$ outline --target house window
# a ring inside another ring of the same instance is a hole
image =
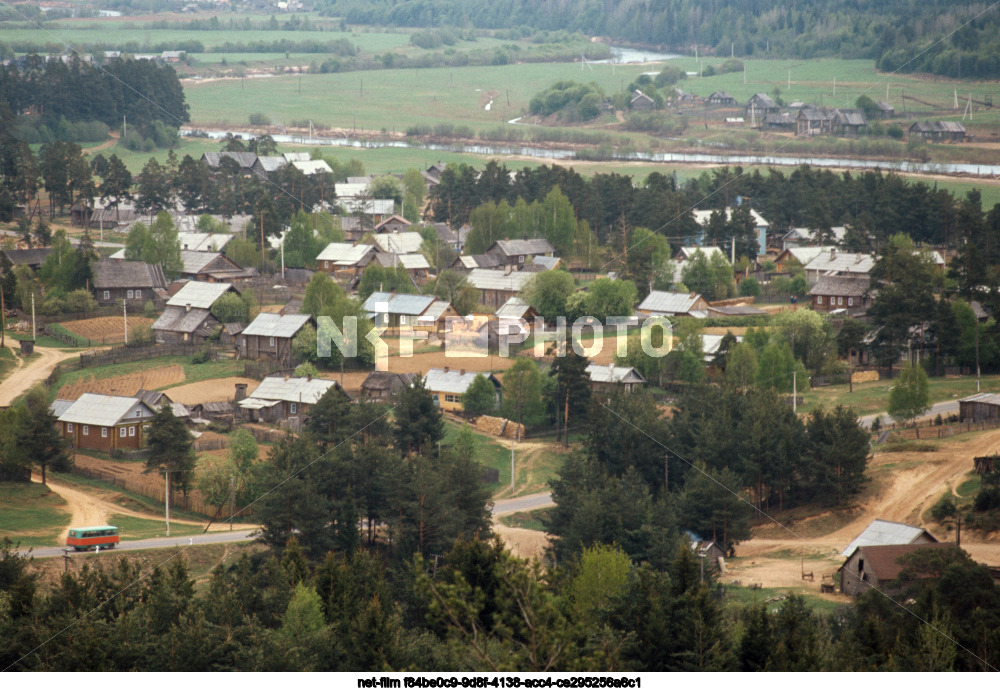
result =
[[[67,433],[72,433],[73,431],[73,423],[67,423],[66,429]]]
[[[838,297],[837,300],[838,307],[843,305],[843,297]]]
[[[518,257],[518,261],[519,263],[523,263],[525,258],[523,255],[522,255]]]
[[[135,417],[140,417],[142,416],[142,412],[141,409],[137,409],[135,413]]]
[[[142,295],[142,294],[141,290],[137,290],[139,289],[135,290],[135,298],[137,299],[141,299]]]
[[[108,299],[110,299],[110,291],[106,290],[104,291],[103,292],[103,298],[107,300]]]
[[[400,315],[399,322],[401,326],[405,326],[406,324],[406,315]]]
[[[817,296],[817,305],[823,305],[823,297],[821,296]]]
[[[89,436],[89,426],[85,425],[84,425],[82,430],[82,434],[85,436]]]
[[[129,426],[128,431],[128,436],[130,437],[134,437],[135,435],[135,426]]]
[[[461,395],[445,394],[445,401],[449,403],[461,403],[462,398]]]
[[[297,413],[297,404],[295,403],[290,403],[290,413],[294,415],[295,414]]]
[[[275,337],[270,337],[269,340],[269,345],[270,347],[274,347],[275,345]]]
[[[854,302],[852,297],[849,297],[848,300],[848,306],[853,306]]]
[[[123,438],[127,436],[127,428],[125,427],[121,427],[119,437]]]
[[[134,292],[133,290],[129,290],[128,289],[127,294],[128,299],[133,299],[134,297]]]
[[[106,427],[102,427],[101,429],[102,437],[107,439],[108,435],[108,428]]]

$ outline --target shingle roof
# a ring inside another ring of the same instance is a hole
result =
[[[546,239],[542,238],[535,238],[531,239],[499,240],[486,252],[491,253],[496,249],[500,250],[504,255],[542,255],[554,252],[554,249]]]
[[[266,377],[250,395],[255,399],[264,399],[274,401],[284,401],[308,404],[315,404],[327,390],[334,386],[339,386],[336,381],[316,378],[309,379],[305,377],[291,377],[287,379],[280,377]],[[240,401],[241,407],[244,402]]]
[[[155,331],[159,330],[183,333],[192,333],[198,330],[211,315],[208,309],[194,308],[187,312],[184,307],[168,305],[165,310],[153,324],[151,328]]]
[[[842,553],[845,557],[850,555],[857,548],[863,546],[873,546],[902,545],[909,544],[924,534],[931,538],[933,542],[937,542],[933,535],[922,528],[885,520],[876,519],[860,534],[854,539]]]
[[[416,376],[411,373],[395,373],[383,371],[374,371],[367,376],[361,386],[361,390],[374,390],[391,389],[395,383],[405,386],[410,386]]]
[[[385,313],[405,315],[422,315],[436,299],[432,296],[405,294],[395,294],[384,292],[376,292],[371,294],[362,307],[369,313]]]
[[[677,293],[658,291],[652,291],[640,304],[637,309],[641,311],[669,314],[685,314],[691,311],[701,296],[700,294],[688,293]]]
[[[480,254],[476,255],[464,255],[457,258],[466,269],[484,268],[488,269],[501,266],[499,256],[492,254]]]
[[[154,413],[149,406],[136,397],[126,397],[89,393],[84,393],[69,407],[59,416],[58,420],[65,422],[106,427],[115,425],[121,419],[134,417],[134,411],[137,407],[145,409],[151,417]]]
[[[592,382],[605,383],[619,383],[624,381],[637,382],[645,382],[645,380],[633,367],[629,367],[609,365],[602,365],[591,363],[586,367],[586,371]]]
[[[194,281],[189,281],[167,302],[167,306],[178,306],[182,308],[189,304],[192,308],[209,309],[216,300],[233,287],[229,283],[213,283]]]
[[[425,323],[435,322],[447,311],[450,306],[450,302],[443,300],[435,300],[424,312],[418,319],[418,322]]]
[[[515,292],[519,292],[534,275],[530,272],[515,272],[506,273],[501,270],[474,268],[467,277],[469,284],[480,290],[493,290]]]
[[[150,265],[143,262],[129,261],[100,261],[92,264],[93,278],[93,288],[98,289],[123,288],[166,288],[166,281],[160,265]]]
[[[423,242],[423,238],[418,232],[410,231],[403,232],[376,234],[374,237],[374,241],[383,252],[393,252],[401,254],[414,253],[418,252]]]
[[[450,370],[446,372],[442,369],[430,369],[425,376],[426,388],[432,392],[440,392],[460,395],[465,393],[477,375],[482,374],[486,377],[490,377],[490,373],[486,372],[482,373],[469,371],[463,373],[458,370]]]
[[[189,250],[181,250],[181,258],[183,266],[182,274],[199,274],[209,264],[221,256],[219,252],[201,252]]]
[[[289,163],[284,156],[259,156],[258,160],[265,173],[270,173],[276,171]]]
[[[311,315],[279,315],[261,312],[254,321],[243,330],[242,334],[246,336],[257,336],[283,338],[291,338],[310,321]]]
[[[372,245],[360,244],[355,245],[350,243],[329,243],[317,257],[317,261],[332,261],[341,266],[351,266],[362,260],[366,255],[374,249]]]
[[[26,265],[39,265],[43,263],[47,257],[52,251],[52,247],[46,247],[42,248],[38,248],[18,250],[1,250],[14,266]]]
[[[862,297],[869,289],[869,283],[868,279],[861,278],[839,277],[830,277],[824,276],[819,278],[818,282],[808,291],[809,295],[814,295],[854,297]]]

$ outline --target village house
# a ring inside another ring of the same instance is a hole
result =
[[[869,292],[869,280],[861,278],[835,277],[822,276],[817,283],[810,288],[809,293],[812,299],[812,309],[818,312],[831,312],[837,310],[845,310],[850,316],[859,316],[864,314],[871,303]]]
[[[471,229],[469,225],[465,224],[456,231],[451,228],[447,223],[437,222],[430,225],[437,231],[440,242],[460,253],[464,248],[465,242]]]
[[[655,100],[636,89],[630,102],[630,109],[637,111],[649,111],[657,109]]]
[[[327,245],[319,254],[316,259],[320,270],[336,276],[344,276],[357,278],[374,258],[376,253],[375,247],[371,245],[351,243],[341,243],[335,242]]]
[[[685,262],[691,260],[697,252],[701,252],[706,258],[710,258],[714,254],[721,255],[724,259],[726,256],[722,249],[717,246],[683,246],[678,249],[673,258],[677,262]]]
[[[220,253],[234,236],[228,233],[204,233],[196,231],[183,231],[179,230],[177,234],[178,243],[182,251],[192,251],[208,253]],[[179,229],[181,225],[189,226],[192,220],[196,222],[197,217],[191,216],[178,216],[177,219],[185,219],[190,220],[179,224],[175,219],[175,224]]]
[[[769,96],[763,93],[757,93],[749,99],[745,106],[745,117],[752,127],[756,127],[760,125],[766,115],[778,112],[780,108],[776,102]]]
[[[393,214],[376,225],[374,229],[375,233],[398,233],[403,232],[413,224],[406,219],[398,214]]]
[[[123,300],[131,308],[142,308],[147,300],[160,305],[167,300],[166,281],[162,269],[159,265],[150,265],[143,262],[103,260],[92,264],[93,280],[92,284],[95,301],[102,305],[121,305]]]
[[[636,314],[642,319],[650,317],[688,316],[699,318],[707,317],[709,302],[699,294],[693,292],[687,293],[679,293],[659,291],[652,291],[639,305],[636,310]]]
[[[978,394],[959,400],[959,421],[978,423],[983,422],[992,422],[1000,420],[1000,394],[982,392]]]
[[[155,414],[153,409],[137,397],[127,397],[88,393],[84,393],[74,402],[65,408],[57,418],[60,431],[73,447],[108,452],[125,449],[139,449],[143,447],[149,423]]]
[[[634,367],[626,366],[602,365],[591,363],[586,368],[594,394],[605,394],[610,396],[620,392],[630,394],[642,388],[646,384],[646,380],[642,377]]]
[[[921,137],[926,140],[939,141],[955,141],[960,142],[966,140],[967,136],[965,127],[960,123],[952,121],[919,121],[913,123],[909,129],[909,135]]]
[[[416,376],[411,373],[396,373],[381,371],[376,371],[369,374],[361,386],[361,400],[378,403],[393,403],[405,388],[411,386]]]
[[[446,301],[442,301],[431,295],[400,294],[385,292],[373,292],[362,306],[367,315],[377,327],[395,331],[406,328],[429,332],[445,332],[448,318],[458,317],[458,312]]]
[[[753,221],[755,231],[757,236],[758,248],[758,253],[761,254],[765,253],[767,248],[767,236],[770,225],[770,223],[755,210],[750,209],[750,215]],[[694,210],[692,213],[696,222],[704,229],[708,227],[714,210]],[[727,207],[721,210],[724,220],[727,221],[731,218],[733,207]],[[700,243],[705,231],[702,231],[697,241]]]
[[[731,107],[735,107],[737,103],[736,99],[726,91],[715,91],[706,99],[708,104],[716,106]]]
[[[220,322],[209,312],[215,301],[225,293],[231,291],[236,292],[232,285],[227,283],[209,283],[192,281],[187,283],[173,296],[167,302],[166,309],[153,324],[152,328],[157,343],[180,344],[192,344],[201,343],[213,335]]]
[[[290,165],[306,176],[325,175],[332,175],[333,171],[327,163],[321,159],[315,160],[294,160],[290,162]]]
[[[244,269],[224,255],[218,252],[203,252],[187,250],[181,250],[181,258],[183,267],[181,273],[182,278],[206,282],[246,282],[258,274],[254,268]]]
[[[833,248],[820,253],[804,266],[809,283],[815,283],[823,276],[836,276],[848,278],[860,278],[867,279],[876,259],[871,254],[842,252]]]
[[[398,254],[391,252],[377,252],[374,258],[373,263],[379,266],[390,268],[401,268],[407,272],[413,279],[422,278],[426,278],[430,272],[430,265],[425,256],[419,253],[403,254]]]
[[[375,235],[373,239],[378,249],[382,252],[389,252],[403,254],[418,253],[423,243],[423,238],[418,232],[412,231],[405,231],[403,232],[386,232]]]
[[[271,360],[290,366],[293,360],[292,349],[292,341],[306,325],[311,324],[315,327],[315,322],[311,316],[298,314],[284,315],[262,312],[242,331],[237,341],[240,358],[255,360]]]
[[[899,594],[900,589],[892,584],[900,575],[904,568],[900,561],[903,556],[911,555],[919,550],[950,550],[958,548],[955,543],[912,543],[908,544],[874,545],[859,546],[850,553],[844,563],[837,571],[841,577],[841,592],[848,595],[857,596],[874,587],[887,595]]]
[[[479,254],[477,255],[464,255],[457,257],[451,268],[456,271],[467,272],[477,268],[490,269],[498,269],[501,265],[501,260],[497,255],[489,254]]]
[[[331,387],[341,388],[337,381],[309,377],[285,377],[271,376],[264,379],[248,397],[239,401],[238,405],[245,420],[252,422],[283,423],[297,427],[304,419],[310,407],[316,404]]]
[[[536,256],[532,258],[530,265],[525,266],[525,270],[530,271],[551,271],[562,267],[562,258],[545,256]]]
[[[71,220],[74,225],[82,226],[86,225],[90,228],[106,231],[125,230],[135,223],[148,219],[135,210],[120,204],[120,208],[103,208],[90,210],[89,221],[84,214],[84,209],[78,208],[76,204],[71,215]]]
[[[501,382],[492,374],[487,372],[481,373],[462,370],[452,370],[447,367],[441,369],[430,369],[424,377],[426,389],[430,392],[436,406],[445,411],[464,411],[463,397],[477,375],[482,374],[493,384],[496,390],[496,401],[500,403],[500,396]]]
[[[775,257],[775,273],[780,274],[789,274],[804,270],[805,266],[821,254],[836,250],[835,246],[825,246],[801,247],[795,246],[784,250]]]
[[[475,268],[469,274],[466,281],[479,292],[478,303],[495,309],[498,308],[511,298],[517,296],[535,274],[531,272],[505,271],[500,270]]]
[[[41,267],[45,260],[52,251],[52,247],[40,247],[42,248],[22,249],[14,249],[0,250],[4,254],[14,267],[21,266],[26,266],[36,271]]]
[[[217,169],[221,166],[224,159],[230,159],[238,166],[241,174],[245,176],[250,176],[262,170],[258,162],[258,158],[256,154],[251,152],[227,152],[207,152],[203,154],[200,160],[206,164],[210,169]]]
[[[858,547],[880,545],[902,545],[915,544],[924,545],[939,542],[932,534],[923,528],[881,519],[875,519],[842,551],[841,556],[846,557],[853,553]]]
[[[537,256],[546,256],[551,257],[555,250],[546,239],[540,238],[529,239],[501,240],[497,241],[487,250],[487,254],[491,254],[497,257],[502,267],[515,267],[520,270],[526,263],[530,264],[533,258]]]

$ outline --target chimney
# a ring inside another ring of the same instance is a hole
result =
[[[691,291],[689,295],[690,298],[695,298],[696,294],[694,291]]]
[[[190,312],[191,308],[192,307],[190,303],[187,303],[185,306],[185,312]]]
[[[443,369],[444,372],[447,373],[449,372],[449,366],[445,365]]]
[[[836,248],[831,248],[830,253],[830,259],[832,260],[836,258]]]
[[[248,385],[245,383],[237,383],[235,386],[235,402],[239,402],[246,398],[247,388]]]
[[[312,378],[312,374],[308,372],[306,376],[307,382],[311,382]]]
[[[285,317],[286,310],[285,306],[284,308],[283,306],[279,311],[279,316],[283,317],[284,315]]]
[[[289,380],[289,375],[290,374],[286,373],[284,375],[284,381],[288,382],[287,381]]]
[[[466,371],[464,368],[460,370],[460,375],[461,375],[465,376],[463,375],[467,372]]]

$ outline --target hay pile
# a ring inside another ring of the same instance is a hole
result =
[[[523,439],[525,429],[523,425],[519,425],[504,418],[488,416],[478,416],[474,424],[476,429],[482,432],[495,437],[501,437],[509,439],[517,439],[520,430],[520,438]]]
[[[877,370],[869,370],[867,371],[859,371],[851,373],[851,380],[854,384],[866,382],[879,381],[879,374]]]

